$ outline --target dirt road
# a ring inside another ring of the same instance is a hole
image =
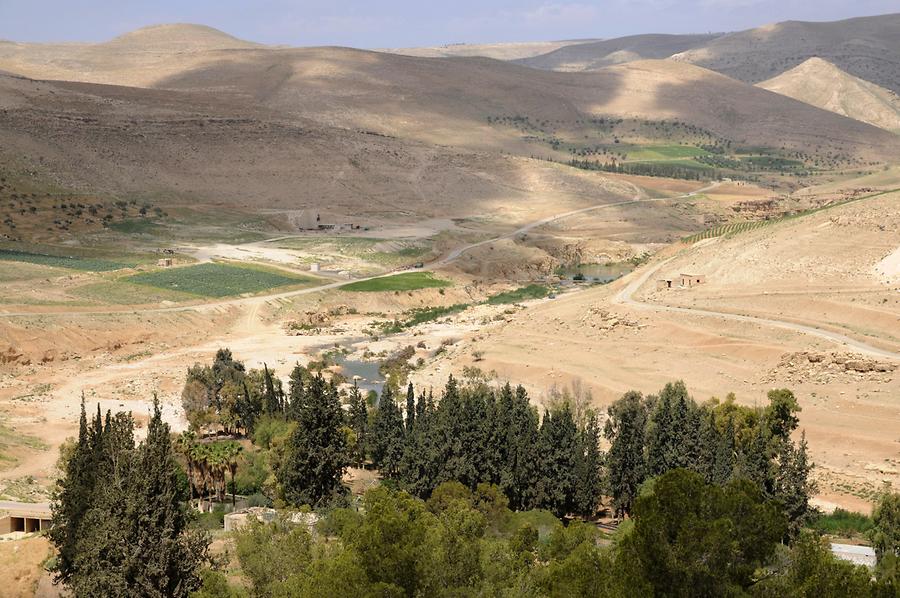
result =
[[[633,295],[641,287],[658,271],[675,258],[673,257],[662,261],[647,269],[619,291],[612,299],[612,303],[643,309],[672,313],[679,313],[713,317],[734,321],[755,323],[815,336],[844,346],[859,353],[873,357],[886,358],[900,361],[900,354],[873,346],[848,336],[827,330],[787,321],[722,312],[705,309],[672,306],[642,301],[634,299]]]

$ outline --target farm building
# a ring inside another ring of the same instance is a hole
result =
[[[661,290],[668,289],[672,288],[673,280],[671,279],[661,279],[657,281],[657,290]]]
[[[684,288],[690,288],[697,285],[706,283],[705,275],[685,274],[680,274],[680,286]]]
[[[161,267],[170,267],[174,264],[172,258],[163,258],[158,260],[157,265]]]
[[[0,508],[4,513],[0,518],[0,535],[19,532],[24,533],[33,533],[49,529],[51,522],[51,513],[49,504],[0,502]]]

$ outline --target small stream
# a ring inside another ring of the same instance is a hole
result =
[[[579,274],[584,277],[578,279],[590,282],[601,283],[605,284],[611,282],[632,271],[635,267],[631,264],[626,262],[617,262],[619,263],[597,264],[581,264],[560,268],[556,273],[564,279],[575,280]]]
[[[384,385],[384,380],[382,375],[379,370],[380,366],[380,362],[376,361],[365,361],[350,359],[344,355],[335,355],[334,362],[341,367],[341,373],[347,378],[348,382],[352,383],[355,376],[359,376],[356,384],[364,395],[372,390],[380,394]]]

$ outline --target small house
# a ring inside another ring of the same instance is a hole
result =
[[[311,263],[310,266],[310,272],[316,273],[320,272],[320,264],[318,263]]]
[[[680,274],[680,286],[684,288],[691,288],[697,285],[704,284],[706,281],[705,275],[687,274]]]
[[[171,258],[163,258],[158,260],[157,265],[160,267],[171,267],[173,264],[173,259]]]
[[[661,279],[657,281],[657,290],[671,289],[673,281],[672,279]]]

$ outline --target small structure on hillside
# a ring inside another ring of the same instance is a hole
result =
[[[311,262],[309,271],[315,273],[321,272],[320,271],[320,264],[318,263],[312,263]]]
[[[657,290],[672,289],[673,280],[671,279],[661,279],[657,281]]]
[[[163,258],[158,260],[157,265],[160,267],[171,267],[173,264],[173,259],[171,258]]]
[[[4,503],[2,507],[3,514],[0,518],[0,535],[15,533],[34,533],[48,529],[51,524],[52,516],[49,504],[43,503]]]
[[[706,279],[705,275],[687,274],[680,274],[680,286],[684,288],[691,288],[694,286],[705,283]]]

